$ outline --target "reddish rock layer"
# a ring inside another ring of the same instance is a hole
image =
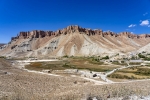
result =
[[[12,37],[11,40],[20,39],[35,38],[42,38],[48,36],[48,37],[53,36],[58,36],[62,34],[71,34],[76,33],[76,32],[81,34],[85,34],[89,36],[96,35],[102,35],[104,37],[105,35],[109,35],[117,37],[120,36],[124,36],[130,38],[146,38],[150,37],[150,35],[146,34],[138,35],[132,34],[129,32],[121,32],[120,34],[116,34],[116,33],[110,31],[104,32],[101,30],[93,30],[80,27],[76,25],[77,26],[68,26],[68,27],[61,30],[55,31],[57,32],[49,31],[45,31],[37,30],[25,32],[20,32],[20,34],[16,37]]]

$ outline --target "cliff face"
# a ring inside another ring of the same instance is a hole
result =
[[[12,37],[12,40],[18,39],[22,39],[33,38],[42,38],[48,36],[55,35],[55,32],[49,31],[43,31],[33,30],[35,31],[27,32],[20,32],[19,36],[15,37]]]
[[[82,55],[80,56],[87,55],[98,55],[104,53],[130,52],[131,51],[136,50],[146,45],[150,42],[150,35],[146,34],[138,35],[132,34],[128,32],[122,32],[118,34],[115,33],[110,31],[104,32],[103,31],[99,29],[95,30],[88,29],[77,26],[68,26],[68,27],[61,30],[58,30],[54,32],[52,31],[45,31],[37,30],[25,32],[20,32],[18,36],[14,37],[11,38],[11,42],[6,45],[4,49],[0,48],[0,55],[19,56],[62,56],[67,54],[68,55]]]
[[[68,26],[68,27],[61,30],[55,31],[57,32],[49,31],[45,31],[37,30],[25,32],[20,32],[20,34],[16,37],[12,37],[11,40],[21,39],[34,38],[42,38],[46,37],[55,36],[55,37],[60,35],[62,34],[66,35],[67,34],[71,34],[77,32],[81,34],[85,34],[89,36],[94,35],[102,35],[103,37],[107,35],[118,37],[119,35],[120,37],[125,36],[129,38],[149,38],[150,36],[149,34],[145,34],[139,35],[132,34],[129,32],[121,32],[120,34],[116,34],[116,33],[110,31],[106,32],[104,32],[101,30],[94,30],[78,27],[80,26]]]

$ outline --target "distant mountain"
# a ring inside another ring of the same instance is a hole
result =
[[[57,56],[62,56],[66,55],[71,56],[84,56],[99,55],[103,54],[120,53],[125,53],[137,50],[150,43],[150,35],[146,34],[138,35],[132,34],[128,32],[122,32],[118,34],[115,33],[110,31],[106,32],[104,32],[101,30],[93,30],[84,28],[77,26],[68,26],[68,27],[61,30],[58,30],[54,32],[52,31],[45,31],[37,30],[25,32],[20,32],[20,34],[16,37],[12,37],[11,42],[10,42],[6,45],[4,47],[0,48],[0,55],[6,56],[27,57],[36,57]]]
[[[4,44],[4,43],[0,43],[0,47],[6,44]]]

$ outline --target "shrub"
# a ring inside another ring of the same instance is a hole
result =
[[[66,63],[63,65],[61,66],[65,68],[75,68],[70,66],[72,65],[69,65]]]
[[[143,59],[149,61],[150,61],[150,58],[146,57],[146,58]]]
[[[106,57],[102,57],[102,59],[109,59],[109,56],[104,56]]]
[[[68,55],[65,55],[62,57],[67,58],[68,58]]]
[[[4,56],[0,56],[0,58],[5,58],[3,59],[7,58]]]
[[[99,62],[99,59],[95,58],[92,58],[92,62],[93,61]]]
[[[140,53],[138,54],[139,58],[147,58],[145,56]]]

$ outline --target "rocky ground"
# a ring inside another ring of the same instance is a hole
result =
[[[74,77],[62,76],[58,76],[48,75],[30,72],[16,68],[11,66],[11,62],[5,61],[7,60],[0,59],[0,100],[82,100],[92,100],[92,98],[96,98],[98,100],[104,100],[108,99],[113,100],[120,99],[127,100],[132,98],[130,96],[134,97],[135,100],[137,100],[136,98],[142,99],[146,100],[146,96],[150,96],[150,87],[149,85],[150,81],[133,82],[127,83],[110,84],[100,85],[95,85],[94,82],[89,81],[82,78]]]

